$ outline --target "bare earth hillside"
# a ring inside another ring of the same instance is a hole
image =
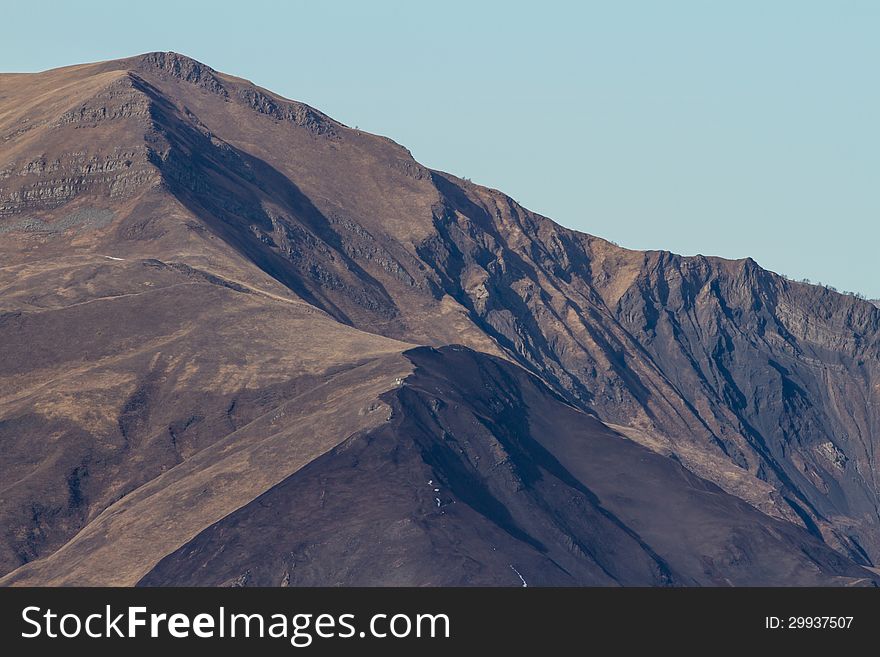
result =
[[[505,194],[420,165],[403,146],[348,127],[313,109],[174,53],[153,54],[0,79],[0,583],[20,585],[614,585],[860,585],[880,582],[880,490],[875,449],[880,441],[880,309],[875,304],[777,276],[751,261],[633,251],[561,226],[520,206]]]

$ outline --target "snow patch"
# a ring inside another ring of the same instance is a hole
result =
[[[527,587],[528,585],[526,581],[520,572],[511,564],[509,564],[509,566],[517,576],[518,576],[522,583],[522,587]]]

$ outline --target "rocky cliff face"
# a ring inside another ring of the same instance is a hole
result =
[[[878,430],[878,370],[880,314],[871,304],[818,287],[789,282],[746,260],[734,262],[705,257],[685,258],[662,252],[634,253],[560,227],[521,208],[507,198],[436,174],[447,205],[435,223],[439,236],[423,245],[420,253],[443,278],[446,291],[468,308],[474,321],[520,363],[538,373],[574,403],[609,422],[635,428],[630,436],[674,453],[693,470],[773,514],[798,522],[863,562],[872,564],[878,555],[876,465],[872,451]]]
[[[5,571],[54,553],[75,533],[151,479],[173,470],[255,419],[265,399],[274,403],[325,376],[321,367],[361,367],[363,358],[351,345],[376,353],[458,343],[517,365],[538,377],[550,393],[594,420],[750,505],[759,522],[781,522],[810,539],[834,550],[850,563],[872,566],[880,559],[880,517],[874,453],[880,419],[880,310],[869,302],[780,278],[750,261],[631,251],[555,224],[502,194],[417,164],[406,149],[384,138],[350,129],[319,112],[174,53],[154,53],[126,60],[0,78],[0,258],[0,332],[15,348],[4,353],[0,429],[9,468],[29,468],[41,476],[7,481]],[[282,309],[277,327],[248,322],[238,331],[225,320],[255,302]],[[501,503],[511,513],[540,515],[549,502],[536,492]],[[292,348],[298,356],[285,368],[260,369],[256,364]],[[105,325],[106,316],[143,312],[143,323]],[[608,577],[608,583],[659,583],[646,573]],[[515,442],[500,425],[489,430],[505,451]],[[686,568],[675,571],[682,583],[711,581]],[[43,434],[58,444],[34,451],[28,437]],[[221,412],[229,404],[243,416],[224,426]],[[139,452],[145,438],[175,445]],[[71,443],[77,456],[47,466]],[[292,581],[319,583],[314,574],[289,575]],[[223,380],[224,395],[200,396]],[[569,548],[586,539],[576,532],[563,541]],[[466,481],[492,480],[478,467]],[[595,563],[568,583],[600,581],[585,574]],[[155,554],[180,548],[168,537]],[[165,572],[186,579],[178,561]],[[398,407],[406,417],[422,404]],[[315,320],[286,318],[293,310]],[[759,582],[740,573],[730,580]],[[463,498],[481,516],[492,515]]]

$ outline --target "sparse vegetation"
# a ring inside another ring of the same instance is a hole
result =
[[[880,499],[873,473],[880,405],[874,403],[880,311],[806,284],[782,282],[753,263],[623,250],[612,239],[576,234],[495,191],[483,192],[467,179],[428,170],[380,138],[346,139],[332,120],[171,52],[0,79],[0,130],[22,164],[0,172],[2,271],[6,285],[0,317],[0,490],[0,584],[110,585],[504,585],[840,585],[880,583],[880,575],[860,565],[880,562],[880,522],[869,513]],[[845,553],[806,528],[819,522]]]
[[[866,300],[870,301],[876,305],[880,302],[875,302],[875,300],[868,300],[866,296],[859,292],[845,290],[841,290],[830,284],[822,283],[820,280],[814,283],[808,278],[803,278],[799,280],[796,280],[784,273],[780,273],[779,275],[786,280],[794,282],[822,287],[830,291],[847,296],[850,296],[862,300]]]

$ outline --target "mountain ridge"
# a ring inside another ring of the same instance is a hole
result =
[[[43,322],[82,303],[133,304],[144,295],[170,299],[180,290],[226,289],[221,305],[234,315],[248,289],[259,293],[266,312],[287,327],[302,321],[269,306],[294,302],[341,341],[381,350],[457,344],[506,360],[539,377],[560,399],[759,510],[802,529],[859,565],[873,566],[880,557],[880,519],[874,447],[878,423],[880,311],[870,303],[785,279],[759,267],[754,261],[626,250],[598,237],[570,230],[524,208],[507,195],[419,165],[405,146],[347,127],[305,104],[290,101],[176,53],[150,53],[127,59],[0,79],[0,231],[4,232],[0,332],[30,321],[32,341],[59,334]],[[181,430],[153,425],[155,397],[189,390],[186,375],[220,380],[194,364],[212,335],[199,327],[194,315],[221,317],[197,299],[192,309],[180,308],[191,343],[169,337],[173,316],[141,329],[158,344],[180,344],[171,360],[123,366],[82,395],[117,424],[82,419],[66,405],[21,396],[34,379],[57,389],[66,349],[56,347],[39,371],[31,348],[30,360],[7,354],[4,374],[14,375],[0,399],[0,416],[10,422],[23,411],[36,428],[51,417],[64,419],[57,432],[108,431],[106,441],[124,441],[111,460],[132,458],[126,432],[174,439]],[[102,501],[82,515],[83,492],[45,512],[46,496],[37,486],[15,499],[8,545],[28,563],[94,520]],[[241,358],[244,385],[259,389],[302,377],[302,364],[266,379],[249,344],[229,326],[226,372]],[[197,427],[189,419],[205,415],[197,396],[165,417],[169,427]],[[251,334],[271,353],[284,353],[270,326],[250,326]],[[294,339],[313,377],[322,377],[315,345]],[[174,468],[210,448],[206,433]],[[50,475],[60,492],[77,471],[77,467]],[[33,460],[24,452],[7,457],[19,468]],[[113,482],[130,496],[141,484]],[[353,355],[334,354],[337,363],[348,368]],[[83,316],[83,336],[99,320]],[[172,466],[151,452],[139,457]]]

